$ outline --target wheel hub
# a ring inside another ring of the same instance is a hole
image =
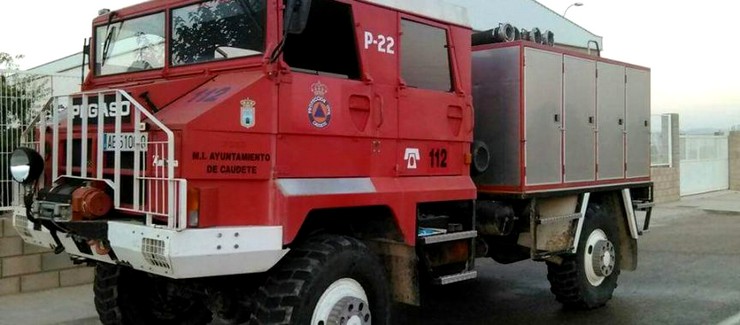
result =
[[[603,230],[599,229],[595,229],[588,235],[584,249],[580,254],[583,254],[584,269],[586,277],[590,284],[596,287],[602,284],[605,278],[612,274],[614,270],[616,261],[616,255],[614,246],[608,238]]]
[[[367,295],[360,283],[353,279],[349,278],[342,278],[331,284],[320,297],[314,310],[310,325],[364,325],[371,324],[371,315]]]
[[[355,297],[344,297],[334,306],[327,320],[327,324],[348,325],[364,325],[371,324],[371,314],[366,302]]]
[[[614,247],[610,241],[606,240],[599,240],[593,247],[592,263],[593,271],[597,276],[606,277],[612,274],[615,264],[615,251]]]

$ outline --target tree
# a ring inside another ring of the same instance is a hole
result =
[[[4,52],[0,52],[0,70],[17,70],[18,66],[15,62],[15,60],[21,59],[25,56],[22,55],[18,55],[14,56]]]

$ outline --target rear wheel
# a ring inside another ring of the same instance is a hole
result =
[[[287,255],[270,273],[266,282],[258,291],[255,301],[255,312],[252,317],[252,324],[302,324],[319,325],[342,324],[362,325],[369,324],[389,324],[390,304],[389,290],[384,268],[377,257],[359,240],[344,236],[320,236],[294,248]]]
[[[212,319],[212,314],[202,301],[187,290],[168,279],[161,278],[125,267],[100,263],[96,268],[95,273],[94,289],[96,309],[103,324],[195,324],[208,324]]]
[[[620,251],[617,225],[616,220],[597,204],[590,204],[587,210],[576,254],[564,256],[561,265],[548,262],[548,279],[551,285],[551,290],[555,295],[558,301],[571,308],[586,309],[591,309],[603,306],[610,299],[617,285],[617,281],[620,270],[618,260]]]

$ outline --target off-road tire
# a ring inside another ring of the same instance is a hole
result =
[[[183,324],[194,325],[207,324],[213,319],[210,311],[201,301],[189,295],[185,296],[176,296],[163,292],[155,292],[154,277],[148,274],[125,267],[100,263],[96,266],[94,283],[95,305],[101,322],[106,325],[113,324],[119,325],[137,324],[163,324],[167,325]]]
[[[331,284],[340,279],[349,278],[358,282],[366,292],[370,308],[372,325],[390,325],[390,300],[388,283],[385,270],[378,257],[371,252],[362,242],[352,237],[332,235],[320,235],[292,248],[283,260],[270,271],[265,283],[258,289],[255,299],[255,309],[250,324],[294,324],[309,325],[315,308],[321,296]]]
[[[557,300],[567,308],[578,309],[594,309],[605,305],[612,297],[613,292],[617,286],[617,281],[620,271],[618,257],[620,253],[618,229],[615,218],[611,216],[599,205],[591,203],[587,210],[576,254],[565,255],[560,265],[548,261],[548,279],[551,285],[551,292],[555,295]],[[587,238],[595,229],[600,229],[605,233],[607,238],[614,246],[616,260],[612,273],[605,278],[597,287],[590,283],[585,273],[584,254]]]

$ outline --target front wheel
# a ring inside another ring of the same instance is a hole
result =
[[[567,307],[582,309],[591,309],[603,306],[610,299],[617,285],[617,281],[620,271],[618,259],[620,251],[617,221],[600,206],[596,204],[590,204],[587,210],[576,254],[564,256],[561,264],[557,264],[548,262],[548,279],[551,285],[551,290],[555,295],[557,300]]]
[[[323,325],[346,324],[358,325],[375,324],[389,324],[390,296],[384,268],[377,257],[359,240],[344,236],[321,236],[312,239],[292,249],[284,259],[269,273],[267,281],[258,291],[255,301],[255,311],[252,317],[252,324],[298,324]]]
[[[195,296],[181,285],[170,280],[148,274],[125,267],[100,263],[96,266],[94,285],[95,304],[101,323],[121,325],[130,324],[199,325],[208,324],[212,319],[212,315],[209,309]]]

